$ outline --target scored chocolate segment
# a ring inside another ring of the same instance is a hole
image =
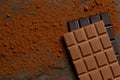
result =
[[[117,55],[119,55],[119,52],[117,44],[115,40],[110,42],[112,43],[115,53],[116,52]]]
[[[100,15],[94,15],[96,16],[91,16],[90,18],[90,22],[93,23],[97,22],[101,20],[100,17]]]
[[[69,52],[70,50],[70,55],[71,55],[73,60],[76,60],[82,58],[81,53],[79,50],[79,47],[75,45],[68,48]]]
[[[101,51],[102,51],[102,46],[100,42],[99,38],[94,38],[89,41],[89,42],[92,47],[93,52],[95,53]],[[97,44],[94,44],[95,43]]]
[[[89,56],[85,58],[85,61],[88,72],[89,71],[96,69],[97,69],[97,64],[95,60],[94,56]]]
[[[73,33],[72,32],[68,34],[63,35],[66,37],[63,39],[67,40],[66,45],[69,46],[74,45],[76,42],[75,38]]]
[[[80,75],[79,78],[79,79],[84,80],[91,80],[89,75],[87,74],[82,74],[84,75]]]
[[[64,39],[66,43],[67,47],[73,62],[75,68],[79,79],[82,80],[114,80],[119,78],[120,76],[120,69],[117,58],[116,59],[115,52],[111,43],[106,29],[104,23],[100,21],[99,25],[100,24],[104,26],[101,26],[102,30],[99,29],[97,23],[98,25],[98,22],[84,27],[77,30],[75,30],[64,35]],[[82,39],[77,38],[80,34],[81,38]],[[72,44],[73,45],[68,45],[68,43]],[[68,36],[72,36],[73,37],[68,37]],[[92,34],[91,32],[92,30]],[[72,38],[74,39],[71,39]]]
[[[79,29],[80,28],[78,20],[73,20],[68,22],[69,30],[69,31]]]
[[[116,56],[119,63],[120,65],[120,55],[118,55]]]
[[[83,18],[79,20],[80,24],[81,27],[86,26],[90,24],[89,18]]]
[[[95,53],[95,58],[98,63],[97,63],[99,67],[101,67],[107,65],[108,62],[105,54],[103,53],[105,52],[100,52],[96,54]]]
[[[108,34],[107,34],[100,36],[100,39],[102,43],[104,49],[106,49],[112,46],[111,45],[111,44]]]
[[[95,71],[91,71],[90,74],[91,80],[97,80],[95,79],[99,80],[103,80],[101,76],[100,71],[96,70]],[[81,80],[81,79],[80,78],[80,80]]]
[[[86,30],[87,36],[88,38],[92,38],[97,36],[97,32],[95,28],[96,27],[92,27],[95,25],[89,25],[89,27],[85,27],[85,32]]]
[[[86,40],[87,39],[85,35],[85,33],[83,29],[79,29],[74,32],[75,36],[76,36],[77,42],[81,42]]]
[[[102,67],[100,70],[101,74],[102,72],[103,80],[113,80],[114,79],[113,76],[112,72],[109,66],[104,66],[106,67]]]
[[[79,46],[81,50],[83,56],[87,56],[91,54],[92,54],[92,49],[91,51],[90,46],[88,42],[82,42]]]
[[[100,22],[96,22],[95,25],[97,29],[97,31],[99,35],[106,33],[106,28],[103,26],[105,26],[103,21],[98,21]],[[101,26],[102,26],[102,27],[101,28]]]
[[[114,35],[113,29],[112,26],[107,26],[106,28],[109,35],[111,41],[114,40],[115,40]]]
[[[117,61],[117,59],[114,53],[114,52],[113,48],[109,48],[111,49],[105,50],[105,52],[108,57],[108,61],[109,63],[113,63],[113,62]]]
[[[86,67],[83,60],[77,60],[73,62],[76,69],[78,75],[80,75],[86,73],[87,71]]]
[[[109,13],[104,13],[100,15],[102,20],[104,21],[106,27],[107,26],[111,25],[110,17]]]
[[[112,69],[113,75],[116,77],[120,76],[120,71],[119,73],[120,69],[119,67],[120,67],[118,63],[117,62],[115,63],[110,65],[110,66]]]

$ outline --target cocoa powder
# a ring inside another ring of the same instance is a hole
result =
[[[47,75],[50,76],[51,71],[50,68],[52,66],[56,67],[57,66],[64,66],[63,62],[58,63],[54,60],[64,58],[67,54],[65,53],[63,44],[61,40],[63,35],[67,32],[68,32],[67,21],[78,19],[106,12],[110,12],[111,19],[113,26],[115,34],[116,36],[120,28],[120,23],[118,19],[119,13],[117,8],[117,4],[112,0],[90,0],[86,2],[82,2],[79,0],[58,0],[60,1],[52,0],[35,0],[28,4],[24,5],[21,4],[25,4],[25,0],[21,3],[18,3],[23,7],[20,7],[20,10],[15,12],[14,9],[13,11],[14,6],[17,10],[18,4],[14,4],[12,9],[10,8],[9,7],[10,0],[6,0],[2,6],[1,4],[0,12],[4,12],[0,14],[0,76],[4,77],[7,76],[15,76],[15,77],[21,74],[25,74],[30,75],[41,72],[41,71],[46,70]]]

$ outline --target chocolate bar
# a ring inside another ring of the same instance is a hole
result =
[[[120,68],[119,64],[115,55],[115,51],[114,51],[113,47],[109,38],[109,36],[105,27],[103,21],[99,21],[99,22],[92,24],[89,25],[73,31],[65,34],[64,37],[65,42],[68,50],[72,59],[74,66],[76,70],[76,72],[80,80],[119,80],[120,78]]]
[[[116,55],[120,54],[119,53],[118,49],[114,36],[114,34],[112,26],[110,19],[109,13],[103,13],[99,15],[90,16],[92,17],[83,18],[78,20],[79,24],[77,23],[77,29],[76,26],[75,27],[76,23],[74,22],[73,21],[74,25],[68,25],[69,29],[69,31],[72,31],[80,28],[88,25],[99,21],[102,20],[103,20],[104,23],[108,33],[109,37],[112,43],[114,40],[114,45],[113,45]],[[100,26],[99,30],[101,28]],[[69,21],[68,24],[70,23]],[[76,19],[76,21],[77,21],[77,20]]]

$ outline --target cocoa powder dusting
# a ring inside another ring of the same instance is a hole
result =
[[[33,74],[41,72],[44,69],[49,77],[51,76],[51,67],[63,66],[65,65],[61,62],[57,63],[55,59],[60,59],[65,58],[66,54],[67,55],[64,49],[63,44],[61,40],[64,33],[68,32],[67,22],[71,20],[78,19],[106,12],[109,12],[111,17],[112,22],[115,34],[117,34],[120,29],[120,23],[118,19],[119,13],[117,8],[117,4],[112,0],[89,0],[85,3],[79,0],[59,0],[59,3],[54,0],[34,0],[30,3],[22,6],[19,11],[14,11],[13,9],[18,7],[17,4],[12,5],[8,4],[12,1],[11,0],[7,0],[3,3],[5,4],[0,5],[0,34],[0,76],[4,77],[7,76],[11,76],[11,75],[16,77],[21,74],[33,75]],[[23,0],[23,2],[18,4],[21,5],[23,4],[28,0]],[[10,9],[9,5],[14,7]],[[60,76],[58,80],[61,80]]]

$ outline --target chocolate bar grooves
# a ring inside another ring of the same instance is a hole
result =
[[[64,37],[65,42],[67,46],[67,48],[72,59],[73,64],[77,73],[78,78],[81,80],[116,80],[117,78],[120,79],[120,67],[117,59],[115,55],[115,52],[113,48],[106,29],[103,21],[100,21],[95,23],[91,25],[89,25],[87,26],[73,31],[65,34]],[[72,45],[70,47],[70,44],[74,44]],[[80,41],[85,40],[82,42]],[[100,28],[102,29],[99,29]],[[103,34],[104,33],[106,34]]]
[[[107,30],[110,40],[112,44],[115,51],[115,54],[118,55],[119,53],[119,51],[115,40],[114,35],[113,29],[110,19],[110,14],[108,13],[101,13],[103,14],[96,15],[89,17],[83,18],[78,20],[74,20],[67,22],[69,30],[69,31],[73,31],[86,26],[93,23],[97,22],[101,20],[103,20],[103,21],[105,25],[105,27]],[[112,43],[113,42],[114,40],[114,43]]]

